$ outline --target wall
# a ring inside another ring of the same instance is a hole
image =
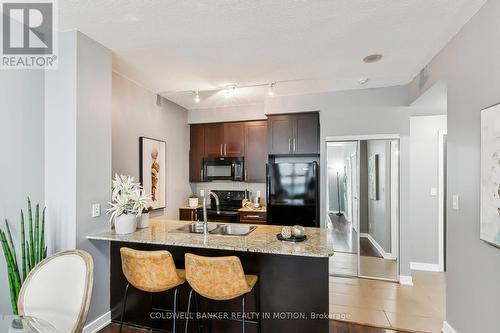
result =
[[[87,235],[108,228],[107,217],[104,212],[111,195],[111,51],[76,30],[59,34],[59,67],[57,71],[47,71],[45,79],[45,97],[46,101],[45,128],[45,195],[50,226],[52,251],[57,251],[78,248],[89,252],[94,262],[94,283],[91,304],[87,321],[91,322],[109,311],[109,242],[91,242],[85,239]],[[101,205],[101,216],[92,219],[92,207],[94,203]]]
[[[439,241],[438,236],[438,195],[431,196],[431,188],[438,188],[438,136],[439,130],[446,130],[446,115],[440,115],[438,116],[419,116],[410,118],[410,221],[412,249],[411,260],[413,262],[421,263],[438,264],[438,245]],[[422,247],[421,244],[427,244]]]
[[[166,207],[164,211],[165,215],[172,218],[178,218],[178,207],[187,204],[188,197],[191,192],[189,185],[189,166],[188,162],[189,152],[189,141],[187,119],[188,115],[185,109],[163,98],[157,99],[156,94],[136,84],[117,73],[113,73],[113,91],[112,95],[113,121],[112,140],[113,144],[112,163],[113,173],[132,175],[139,180],[139,136],[145,136],[166,141]],[[153,215],[163,215],[163,211],[156,211]]]
[[[489,0],[484,6],[428,65],[422,79],[418,77],[410,84],[409,91],[413,99],[420,95],[436,82],[442,80],[447,83],[448,103],[448,142],[447,251],[447,307],[446,320],[458,333],[479,332],[498,332],[498,312],[500,289],[498,278],[500,274],[500,249],[487,244],[479,239],[480,170],[480,110],[500,101],[500,65],[498,61],[500,57],[500,26],[497,21],[500,14],[500,2]],[[459,196],[460,210],[451,209],[451,199],[454,194]]]
[[[252,104],[248,105],[242,105],[236,106],[189,110],[188,115],[188,123],[192,124],[195,123],[206,123],[230,121],[238,121],[251,120],[266,119],[264,104]]]
[[[27,196],[30,196],[33,203],[41,203],[43,207],[44,197],[44,99],[44,71],[16,70],[3,70],[0,74],[0,99],[1,103],[0,112],[0,152],[1,156],[0,169],[1,178],[0,183],[0,227],[5,230],[4,219],[8,220],[11,227],[15,244],[19,246],[16,240],[20,238],[20,209],[26,210]],[[11,313],[10,301],[5,261],[1,250],[0,267],[0,313]]]
[[[390,141],[384,140],[369,140],[367,143],[367,159],[378,154],[378,175],[377,200],[368,199],[368,232],[373,238],[382,248],[387,253],[392,252],[391,247],[391,236],[390,193]],[[368,168],[360,171],[368,173]]]

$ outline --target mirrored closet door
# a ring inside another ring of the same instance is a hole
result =
[[[375,139],[346,142],[327,142],[327,225],[331,233],[335,254],[330,261],[330,275],[355,276],[397,281],[399,270],[399,139]]]

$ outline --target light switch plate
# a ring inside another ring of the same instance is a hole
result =
[[[431,187],[430,195],[434,197],[438,195],[438,189],[434,187],[432,189]]]
[[[452,198],[452,208],[455,210],[459,210],[459,196],[457,195],[453,195]]]
[[[100,204],[98,203],[92,205],[92,217],[99,217],[101,214]]]
[[[200,196],[203,197],[204,197],[205,193],[205,190],[202,189],[198,192],[200,192]]]

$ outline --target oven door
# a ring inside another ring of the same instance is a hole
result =
[[[207,221],[210,222],[220,222],[235,223],[239,222],[239,212],[235,211],[220,211],[220,214],[217,214],[217,212],[213,210],[207,210]],[[198,217],[199,217],[201,221],[203,216],[203,211],[202,209],[198,209]]]

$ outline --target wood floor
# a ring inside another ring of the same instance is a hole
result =
[[[406,331],[398,331],[386,329],[377,328],[349,323],[331,320],[330,323],[329,333],[406,333]],[[98,332],[101,333],[118,333],[119,329],[119,326],[115,324],[111,324],[105,328]],[[142,333],[149,332],[149,330],[140,329],[126,326],[124,326],[122,332],[123,333]]]

